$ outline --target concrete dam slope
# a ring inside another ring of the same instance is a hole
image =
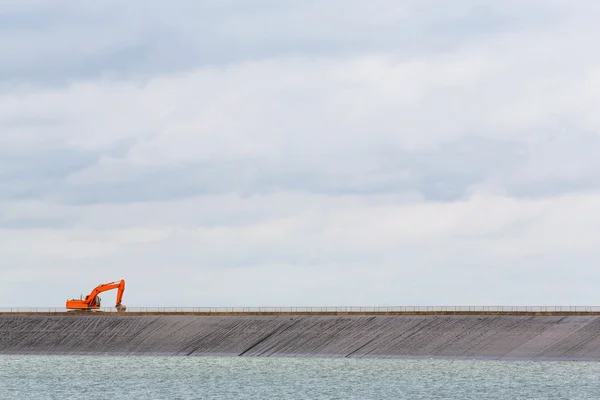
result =
[[[371,358],[418,357],[482,359],[559,360],[600,360],[600,316],[536,316],[468,315],[344,316],[313,316],[275,315],[263,316],[117,315],[104,316],[90,315],[50,315],[0,315],[0,354],[124,355],[224,356],[332,357]]]

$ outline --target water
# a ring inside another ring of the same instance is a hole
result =
[[[301,359],[263,358],[134,357],[0,356],[0,399],[173,399],[361,399],[478,399],[600,399],[600,363],[576,362],[459,361],[431,360]]]

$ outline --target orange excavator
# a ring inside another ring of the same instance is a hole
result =
[[[95,288],[83,299],[83,294],[80,299],[71,299],[66,301],[66,308],[73,310],[85,310],[87,311],[100,309],[101,303],[100,293],[114,289],[118,289],[116,301],[116,308],[118,312],[122,312],[126,310],[125,305],[121,304],[122,299],[125,287],[125,281],[123,280],[102,284],[99,285]]]

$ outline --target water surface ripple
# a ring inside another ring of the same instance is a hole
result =
[[[4,356],[0,357],[0,399],[188,399],[458,399],[600,399],[600,363],[582,362],[482,361],[470,360],[341,359],[262,358],[162,357],[48,356]]]

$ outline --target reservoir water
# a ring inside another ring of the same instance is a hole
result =
[[[401,399],[579,399],[600,399],[600,362],[550,362],[470,360],[345,359],[301,358],[167,357],[59,356],[22,356],[0,355],[0,399],[158,399]]]

